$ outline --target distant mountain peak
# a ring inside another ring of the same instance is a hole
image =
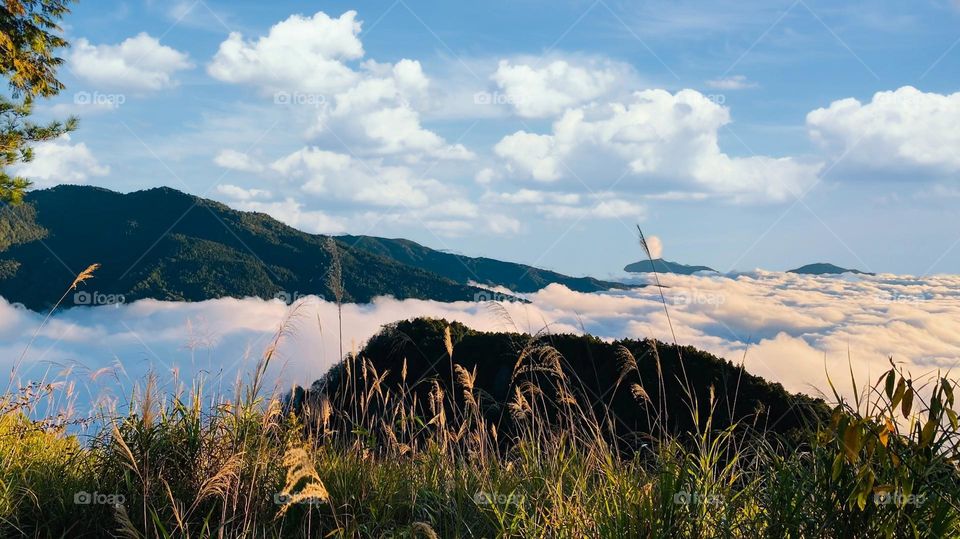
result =
[[[649,273],[655,271],[659,273],[671,273],[685,275],[690,275],[699,272],[712,272],[717,273],[717,271],[707,266],[703,266],[687,265],[675,262],[665,260],[661,258],[651,260],[642,260],[629,264],[624,267],[624,271],[632,273]]]
[[[811,275],[825,275],[847,273],[869,275],[875,274],[853,269],[845,268],[829,263],[819,262],[802,266],[794,269],[788,270],[788,273]]]

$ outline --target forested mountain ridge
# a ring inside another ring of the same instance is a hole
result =
[[[77,274],[93,263],[101,264],[94,277],[83,286],[97,297],[121,297],[126,301],[147,298],[177,301],[195,301],[223,297],[293,298],[311,293],[333,299],[328,276],[333,257],[327,236],[304,233],[261,213],[236,211],[223,204],[164,187],[124,194],[96,187],[64,185],[28,193],[22,206],[5,206],[0,212],[0,296],[34,309],[44,309],[55,303]],[[340,236],[333,239],[342,264],[344,302],[368,302],[378,295],[446,301],[477,301],[494,296],[484,289],[470,284],[476,282],[489,286],[516,286],[520,292],[533,291],[552,282],[560,282],[578,290],[589,291],[624,286],[585,278],[574,278],[518,264],[441,253],[408,241],[366,237]],[[64,305],[87,304],[91,295],[78,302],[69,294]]]

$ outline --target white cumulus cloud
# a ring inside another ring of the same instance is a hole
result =
[[[568,108],[596,99],[612,91],[616,86],[624,83],[630,72],[628,67],[610,62],[591,62],[586,65],[578,65],[562,59],[540,62],[513,63],[509,60],[500,60],[497,69],[491,77],[505,96],[505,100],[520,117],[535,118],[556,116]]]
[[[376,161],[369,162],[360,160],[348,155],[324,150],[314,147],[305,147],[275,161],[269,167],[286,178],[299,181],[303,192],[318,196],[332,195],[340,199],[376,206],[423,207],[430,201],[428,193],[433,192],[438,194],[448,192],[437,180],[420,177],[407,167],[384,165]]]
[[[71,143],[70,135],[63,135],[57,139],[40,143],[33,147],[34,157],[32,161],[19,165],[16,169],[16,173],[33,181],[37,187],[48,187],[59,184],[83,184],[92,176],[104,176],[110,173],[110,167],[100,163],[89,149],[85,143]]]
[[[294,90],[326,93],[340,90],[353,84],[357,79],[357,74],[343,62],[363,57],[364,51],[358,36],[361,26],[354,11],[348,11],[335,19],[320,11],[310,17],[295,14],[271,27],[267,35],[254,40],[247,40],[240,32],[232,32],[221,45],[207,69],[210,75],[225,82],[253,84],[273,91]]]
[[[554,182],[572,176],[583,181],[599,178],[608,184],[612,178],[627,176],[621,183],[622,188],[649,189],[656,184],[708,192],[735,201],[784,201],[814,182],[822,165],[818,163],[804,163],[790,157],[749,156],[735,157],[723,152],[719,147],[718,130],[731,121],[728,110],[695,90],[683,90],[673,94],[664,90],[645,90],[634,94],[629,102],[571,109],[555,122],[551,134],[539,134],[520,131],[505,137],[494,147],[495,154],[507,160],[514,173],[542,182]]]
[[[188,55],[173,48],[161,44],[159,40],[146,33],[141,33],[114,45],[105,44],[97,45],[91,44],[87,39],[81,38],[76,41],[69,56],[69,66],[71,71],[83,79],[99,88],[110,89],[129,89],[137,91],[153,91],[175,86],[177,82],[173,75],[178,71],[189,69],[193,67]]]
[[[272,96],[275,103],[293,106],[297,115],[308,115],[316,118],[307,134],[341,149],[345,144],[358,153],[392,156],[413,162],[425,156],[463,161],[475,156],[461,144],[449,144],[440,136],[422,125],[421,113],[428,103],[430,82],[418,61],[403,58],[394,64],[376,62],[370,59],[360,62],[365,53],[359,35],[361,24],[353,10],[334,18],[321,11],[310,17],[295,15],[273,25],[267,34],[251,41],[235,31],[224,41],[207,69],[210,76],[229,83],[250,85]]]
[[[644,239],[646,239],[647,246],[649,250],[651,258],[658,259],[662,258],[663,254],[663,247],[662,240],[657,236],[648,236]]]
[[[870,102],[864,103],[852,98],[834,101],[827,107],[814,110],[807,115],[807,126],[811,137],[833,155],[858,166],[870,169],[882,169],[915,170],[945,173],[953,173],[960,170],[960,133],[956,128],[960,119],[960,92],[947,95],[921,91],[909,85],[893,91],[876,92]]]

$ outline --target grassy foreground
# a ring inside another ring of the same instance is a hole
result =
[[[149,381],[133,398],[129,415],[97,417],[81,437],[69,434],[67,417],[31,420],[33,409],[57,388],[32,386],[0,399],[0,536],[55,537],[949,537],[960,535],[960,483],[955,382],[943,377],[915,382],[894,366],[875,383],[859,390],[853,403],[837,397],[831,421],[810,430],[806,443],[787,445],[772,434],[735,426],[716,430],[708,417],[694,418],[701,430],[680,437],[648,432],[641,450],[625,456],[609,445],[610,417],[598,417],[576,392],[558,360],[545,344],[517,359],[514,396],[506,409],[522,427],[507,441],[480,414],[482,397],[472,386],[476,375],[456,364],[456,348],[447,331],[446,348],[456,387],[425,379],[430,398],[419,400],[409,385],[384,387],[385,375],[362,357],[348,357],[344,366],[361,385],[349,401],[321,395],[306,403],[298,415],[286,412],[283,398],[263,396],[262,379],[284,334],[280,332],[249,380],[232,395],[205,396],[199,386],[180,394],[156,396]],[[632,388],[638,405],[659,412],[639,385]],[[623,356],[623,373],[637,367],[628,351]],[[529,383],[524,373],[537,372],[538,384]]]

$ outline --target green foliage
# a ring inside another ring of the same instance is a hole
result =
[[[68,11],[69,0],[4,0],[0,10],[0,75],[8,79],[12,97],[0,96],[0,202],[20,204],[30,183],[26,179],[9,175],[6,169],[14,164],[28,162],[33,159],[32,144],[56,138],[76,128],[76,118],[40,125],[29,121],[34,99],[38,97],[51,97],[63,90],[63,85],[56,77],[56,70],[64,60],[55,56],[55,50],[69,45],[60,35],[59,21]]]
[[[36,213],[33,207],[29,205],[4,205],[0,210],[0,252],[4,251],[13,245],[23,244],[42,239],[47,236],[47,231],[36,223]]]
[[[0,11],[0,75],[7,77],[15,96],[36,96],[49,97],[58,93],[64,86],[56,79],[56,70],[64,61],[54,55],[56,49],[69,45],[60,35],[59,21],[69,10],[70,0],[3,0]]]
[[[65,434],[62,428],[52,428],[42,423],[31,421],[19,410],[10,410],[4,406],[4,412],[0,417],[0,523],[0,535],[9,536],[11,531],[21,526],[28,526],[35,529],[38,535],[42,529],[50,530],[52,535],[58,535],[72,528],[77,513],[73,503],[75,494],[94,482],[94,454],[84,449],[76,437]]]

